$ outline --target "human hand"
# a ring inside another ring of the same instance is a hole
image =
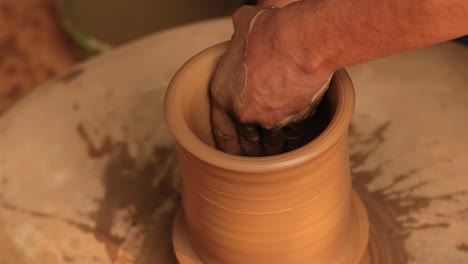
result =
[[[299,1],[300,0],[259,0],[257,4],[257,5],[262,6],[271,6],[280,7],[280,8],[285,6],[291,3]]]
[[[211,110],[211,120],[214,136],[218,149],[231,154],[247,156],[261,156],[277,154],[294,149],[310,141],[309,135],[311,118],[326,89],[332,74],[332,70],[308,68],[301,60],[299,48],[294,48],[294,39],[289,39],[286,33],[277,30],[283,22],[280,16],[276,16],[278,9],[260,7],[244,6],[233,15],[234,33],[227,51],[220,60],[219,64],[212,81],[210,91],[212,105]]]

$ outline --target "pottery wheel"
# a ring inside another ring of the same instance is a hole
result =
[[[200,50],[229,38],[232,30],[228,18],[189,25],[159,33],[107,53],[78,66],[56,79],[45,84],[0,117],[0,263],[175,263],[171,245],[171,224],[178,201],[177,169],[173,141],[164,123],[162,105],[165,89],[170,79],[183,62]],[[374,242],[374,254],[368,258],[381,258],[390,252],[404,252],[396,263],[468,263],[468,179],[465,174],[468,169],[468,125],[465,118],[468,113],[468,49],[453,42],[435,46],[349,68],[357,93],[357,108],[350,134],[350,153],[355,189],[368,207],[374,240],[391,242],[389,247]]]

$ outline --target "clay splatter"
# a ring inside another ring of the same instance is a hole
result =
[[[73,103],[72,109],[75,111],[79,111],[80,109],[80,104],[78,102],[74,102],[76,103]]]
[[[465,208],[460,210],[456,212],[456,215],[462,219],[463,220],[468,219],[468,207]]]
[[[457,249],[464,252],[468,253],[468,245],[465,243],[458,243],[456,246]]]
[[[74,258],[70,256],[64,255],[63,258],[64,261],[68,263],[72,263],[76,260]]]
[[[106,154],[109,158],[103,180],[105,191],[104,197],[98,203],[98,209],[91,217],[96,220],[96,232],[112,242],[112,247],[106,245],[109,256],[116,261],[118,248],[130,247],[129,251],[135,258],[135,263],[155,263],[162,259],[167,263],[175,263],[170,241],[171,231],[170,227],[179,197],[178,190],[178,178],[176,180],[175,151],[173,146],[162,147],[158,146],[154,147],[153,155],[142,165],[134,160],[129,152],[128,144],[124,142],[116,142],[106,135],[98,145],[92,142],[87,131],[83,125],[79,125],[76,130],[87,146],[90,157],[99,158]],[[118,214],[122,211],[126,212],[125,217],[118,219]],[[119,228],[125,230],[117,233],[114,231]]]
[[[100,158],[112,152],[112,149],[114,145],[110,136],[106,136],[102,141],[100,145],[100,146],[92,141],[92,140],[83,123],[79,123],[77,126],[77,131],[82,140],[84,141],[87,146],[89,156],[93,158]]]
[[[91,227],[86,225],[69,219],[61,218],[55,216],[50,214],[48,214],[41,212],[28,209],[20,208],[12,204],[2,201],[0,205],[3,209],[20,213],[28,215],[34,217],[46,219],[52,219],[69,224],[77,228],[83,232],[88,233],[93,233],[94,229]]]
[[[431,197],[427,197],[415,194],[414,191],[429,183],[428,181],[418,183],[403,189],[399,188],[395,188],[398,184],[408,179],[425,168],[415,168],[394,177],[392,182],[386,186],[373,191],[368,190],[367,185],[382,174],[384,163],[369,167],[368,161],[371,156],[377,153],[382,145],[385,141],[385,133],[390,126],[390,122],[386,122],[377,127],[370,133],[358,133],[352,125],[350,128],[350,143],[351,147],[350,156],[351,166],[355,190],[359,193],[369,210],[369,217],[372,223],[381,227],[386,230],[385,235],[391,242],[393,254],[398,255],[397,263],[406,263],[412,258],[404,248],[404,243],[414,230],[433,228],[446,228],[450,225],[446,222],[421,223],[413,215],[428,207],[433,200],[455,200],[458,196],[467,194],[464,192],[457,192]],[[430,144],[437,144],[437,142],[433,142]]]

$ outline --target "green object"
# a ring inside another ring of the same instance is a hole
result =
[[[59,0],[62,24],[71,37],[91,55],[107,50],[115,46],[145,35],[179,25],[199,20],[229,15],[243,4],[243,0],[173,0],[169,1],[155,0],[139,0],[135,1],[125,0]]]
[[[64,0],[59,3],[59,7],[61,15],[61,23],[64,29],[73,39],[77,43],[85,50],[88,56],[91,56],[103,51],[110,49],[112,46],[83,31],[79,29],[79,27],[75,26],[68,15],[73,12],[73,4],[74,0]]]

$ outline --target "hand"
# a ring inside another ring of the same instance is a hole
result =
[[[262,6],[271,6],[280,7],[280,8],[285,6],[291,3],[299,1],[300,0],[259,0],[257,4],[257,5]]]
[[[210,91],[212,105],[211,110],[211,121],[213,129],[213,133],[218,149],[231,154],[250,156],[260,156],[277,154],[299,147],[310,140],[310,119],[325,92],[333,71],[322,69],[311,69],[301,61],[300,48],[294,48],[294,39],[289,38],[285,31],[279,30],[284,21],[281,16],[276,16],[284,9],[276,9],[260,7],[244,6],[233,15],[234,33],[227,51],[220,60],[219,64],[212,81]]]

